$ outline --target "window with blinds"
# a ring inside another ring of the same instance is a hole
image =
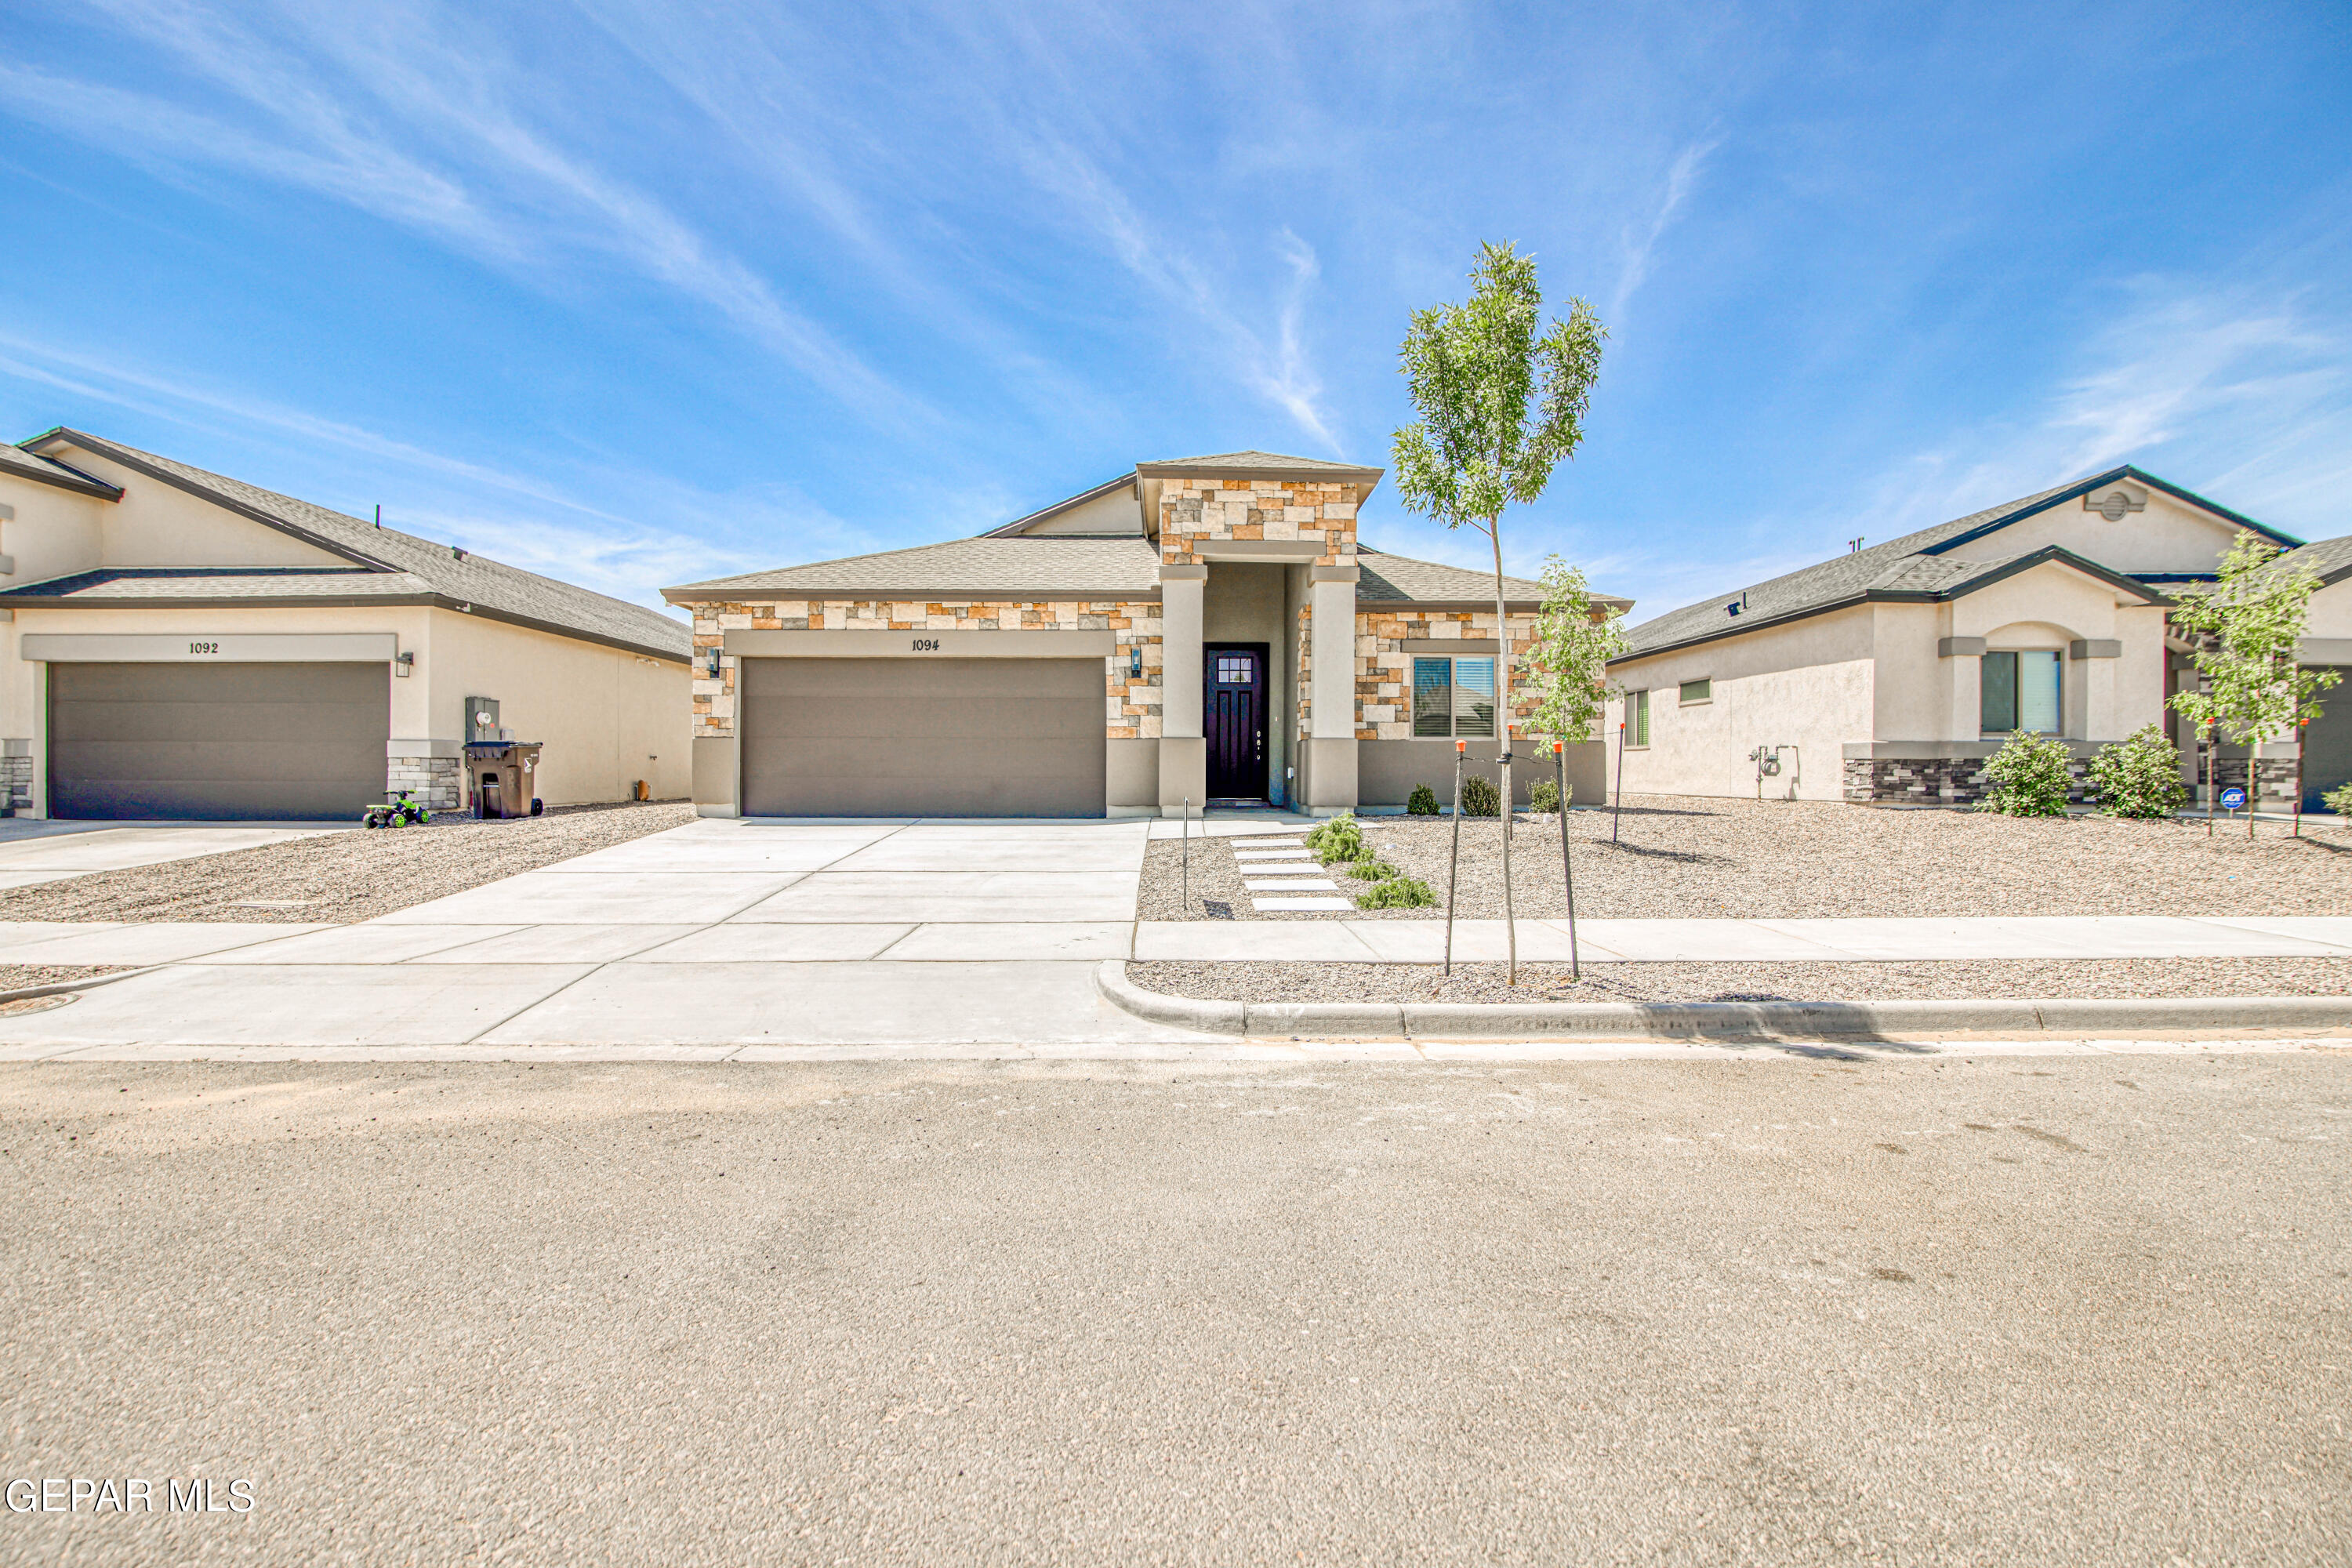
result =
[[[1496,732],[1496,659],[1491,657],[1422,657],[1413,660],[1412,724],[1415,737],[1454,738],[1491,738]]]

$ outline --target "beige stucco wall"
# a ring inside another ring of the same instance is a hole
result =
[[[687,667],[451,611],[417,606],[320,608],[21,610],[0,628],[0,735],[35,741],[37,810],[45,810],[47,761],[42,666],[20,658],[21,638],[27,634],[137,634],[200,639],[217,635],[391,633],[400,651],[416,655],[412,676],[397,679],[387,669],[391,700],[387,755],[418,755],[425,742],[446,756],[463,741],[463,699],[478,695],[499,700],[501,722],[519,739],[544,742],[537,793],[551,805],[628,799],[635,780],[646,779],[655,798],[683,798],[688,792]]]
[[[2318,589],[2312,595],[2305,635],[2312,637],[2338,639],[2352,638],[2352,575]]]
[[[1617,727],[1623,718],[1622,691],[1651,689],[1651,744],[1625,751],[1622,787],[1633,794],[1752,795],[1757,791],[1757,769],[1747,754],[1759,746],[1783,748],[1780,775],[1763,781],[1769,797],[1832,800],[1843,797],[1842,747],[1846,742],[1869,739],[1873,719],[1874,605],[1857,607],[1612,668],[1607,731],[1614,774]],[[1677,701],[1680,684],[1701,678],[1712,681],[1711,701],[1685,708]]]
[[[2084,510],[2081,500],[2067,501],[1953,551],[1962,558],[2008,557],[2054,544],[2124,573],[2174,572],[2210,572],[2242,530],[2147,487],[2126,483],[2119,487],[2145,500],[2145,509],[2110,523],[2101,512]]]
[[[100,564],[103,513],[116,504],[0,472],[0,501],[14,510],[15,518],[0,522],[0,552],[13,557],[13,571],[0,577],[0,584],[13,587],[90,570]]]
[[[72,467],[123,489],[123,496],[114,502],[97,502],[100,536],[98,558],[67,568],[73,572],[99,567],[278,567],[350,568],[354,563],[79,448],[66,447],[50,454]],[[59,574],[45,572],[37,576],[17,575],[14,581],[27,582]]]
[[[1143,534],[1143,516],[1139,500],[1131,485],[1094,499],[1025,529],[1024,533],[1036,536],[1126,534]]]

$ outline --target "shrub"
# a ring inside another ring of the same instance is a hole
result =
[[[1339,816],[1327,819],[1306,835],[1305,843],[1318,860],[1327,865],[1338,862],[1355,862],[1370,858],[1370,851],[1363,841],[1360,827],[1350,812],[1343,812]]]
[[[1435,816],[1440,814],[1439,804],[1432,787],[1424,783],[1416,785],[1410,795],[1407,806],[1408,814],[1417,816]]]
[[[1353,862],[1348,865],[1347,873],[1355,879],[1370,881],[1383,880],[1398,875],[1397,868],[1377,859]]]
[[[1557,779],[1539,779],[1530,787],[1530,811],[1543,813],[1556,812],[1561,809],[1559,784]],[[1572,800],[1572,784],[1568,791]]]
[[[2068,765],[2071,753],[2062,741],[2019,731],[2013,732],[1984,768],[1989,791],[1977,808],[2018,816],[2064,816],[2071,780]]]
[[[2321,798],[2329,810],[2338,815],[2347,831],[2352,831],[2352,782],[2323,795]]]
[[[1366,909],[1429,907],[1436,904],[1434,894],[1426,883],[1416,879],[1399,875],[1379,882],[1357,895],[1356,903],[1359,908]]]
[[[1496,784],[1481,774],[1472,773],[1464,778],[1462,792],[1462,810],[1465,816],[1479,817],[1494,817],[1500,815],[1499,792]]]
[[[2180,779],[2181,761],[2178,752],[2158,725],[2150,723],[2125,740],[2102,746],[2089,765],[2089,776],[2105,816],[2130,818],[2169,818],[2187,799],[2190,790]]]

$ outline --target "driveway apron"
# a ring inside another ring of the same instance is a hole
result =
[[[143,938],[163,968],[88,992],[68,1007],[0,1019],[0,1053],[10,1057],[99,1055],[119,1047],[683,1047],[1147,1044],[1212,1039],[1135,1018],[1100,998],[1092,981],[1096,963],[1133,953],[1135,903],[1149,826],[1144,822],[702,820],[344,928],[249,927],[174,945]],[[100,956],[105,932],[72,939],[91,962],[135,962]]]

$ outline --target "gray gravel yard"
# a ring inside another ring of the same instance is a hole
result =
[[[144,921],[348,923],[360,921],[687,823],[694,809],[683,802],[554,808],[541,817],[483,822],[451,815],[428,825],[396,829],[325,834],[268,846],[79,877],[0,892],[0,921]]]
[[[0,964],[0,992],[89,979],[121,971],[129,965]]]
[[[1456,964],[1450,979],[1437,965],[1286,962],[1212,963],[1156,961],[1129,963],[1129,978],[1149,990],[1196,998],[1255,1002],[1647,1002],[2036,999],[2339,995],[2352,990],[2352,958],[2252,958],[2070,961],[1992,961],[1586,963],[1581,984],[1572,984],[1565,964],[1521,964],[1517,987],[1507,985],[1500,963]]]
[[[1579,916],[1596,918],[1780,918],[2089,914],[2311,915],[2352,913],[2352,838],[2334,818],[2307,819],[2302,838],[2266,822],[2250,844],[2242,823],[2208,836],[2202,823],[2122,821],[2098,817],[2020,820],[1984,813],[1694,797],[1627,797],[1620,845],[1610,844],[1611,814],[1599,808],[1570,813]],[[1255,913],[1231,848],[1247,838],[1192,841],[1192,908],[1181,906],[1178,841],[1152,841],[1139,902],[1144,920],[1433,919],[1441,909]],[[1363,820],[1368,840],[1384,858],[1444,895],[1450,819],[1373,816]],[[1557,826],[1520,822],[1513,836],[1513,878],[1517,912],[1536,918],[1565,914]],[[1461,918],[1500,918],[1500,823],[1493,818],[1464,821],[1457,911]]]

